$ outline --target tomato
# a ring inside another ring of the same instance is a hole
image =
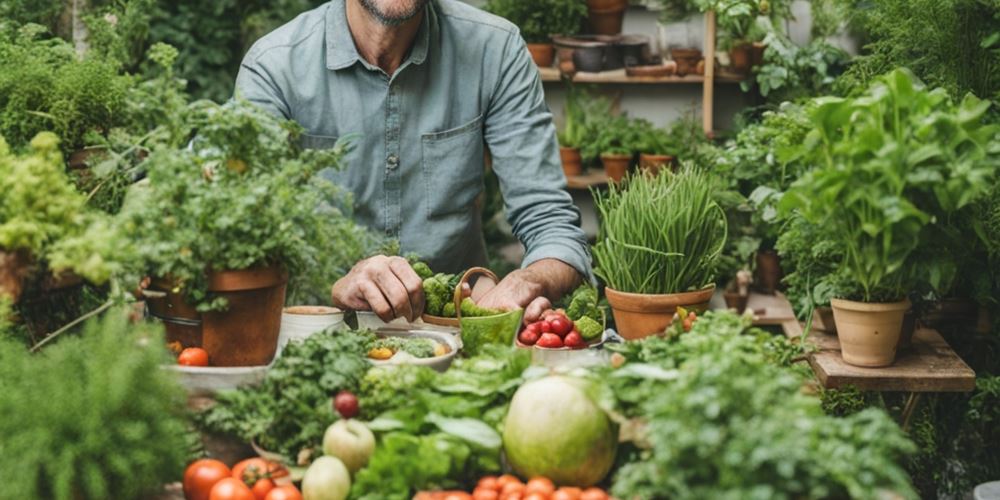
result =
[[[522,497],[522,500],[549,500],[550,497],[547,495],[539,493],[528,493]]]
[[[543,333],[536,343],[537,346],[547,348],[559,348],[564,346],[563,340],[557,335],[553,333]]]
[[[516,483],[520,484],[522,482],[517,477],[509,474],[505,474],[500,476],[497,480],[498,488],[503,489],[507,484],[512,483]]]
[[[552,500],[579,500],[582,493],[582,489],[575,487],[561,487],[552,495]]]
[[[359,412],[359,404],[358,399],[352,392],[344,390],[346,391],[341,391],[334,397],[334,409],[345,419],[355,418]]]
[[[514,493],[522,494],[524,491],[524,484],[519,481],[515,482],[508,482],[502,487],[501,494],[502,497]]]
[[[479,480],[476,489],[485,489],[499,492],[501,486],[498,481],[498,478],[494,476],[485,476]]]
[[[458,491],[453,492],[449,492],[444,496],[444,500],[472,500],[473,497],[469,493]]]
[[[592,487],[583,491],[580,497],[580,500],[608,500],[608,495],[604,491],[599,488]]]
[[[259,479],[268,478],[274,479],[284,477],[288,475],[288,471],[281,464],[261,458],[251,458],[240,461],[232,467],[232,477],[238,479],[251,486],[255,484]]]
[[[222,479],[231,477],[231,471],[225,464],[218,460],[206,459],[202,459],[191,463],[185,470],[183,481],[183,489],[186,500],[208,500],[213,486]]]
[[[255,500],[254,493],[241,481],[232,477],[228,477],[221,480],[213,486],[210,493],[209,500]]]
[[[537,332],[530,330],[525,330],[520,333],[518,339],[522,344],[530,346],[535,344],[538,340],[540,336]]]
[[[207,367],[209,363],[208,353],[204,349],[196,347],[191,347],[183,349],[177,359],[179,365],[188,366]]]
[[[547,321],[541,321],[539,331],[542,333],[554,333],[553,331],[551,322]]]
[[[543,477],[535,477],[528,481],[525,488],[525,493],[530,494],[535,493],[539,493],[548,497],[555,491],[555,487],[553,483],[550,479]]]
[[[560,316],[553,319],[549,322],[552,332],[562,337],[568,334],[573,328],[573,323],[567,318]]]
[[[473,500],[499,500],[499,494],[496,489],[492,489],[486,488],[479,486],[473,491],[472,496]]]
[[[269,492],[275,488],[274,481],[268,478],[262,478],[264,479],[259,479],[251,486],[251,490],[256,500],[264,500]]]
[[[541,324],[539,322],[531,323],[524,328],[523,332],[532,332],[538,335],[542,334],[541,333],[540,329],[540,325]]]
[[[268,492],[264,500],[304,500],[299,490],[292,484],[288,484],[286,485],[278,486]]]
[[[569,333],[563,340],[565,346],[575,349],[585,348],[587,344],[580,334],[574,331]]]

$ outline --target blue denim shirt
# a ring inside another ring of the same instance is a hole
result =
[[[280,116],[297,121],[307,130],[302,145],[313,148],[331,147],[340,136],[352,136],[354,147],[341,170],[329,173],[335,181],[353,193],[357,221],[400,241],[402,252],[422,255],[434,269],[451,272],[487,262],[477,201],[484,188],[484,155],[488,147],[505,203],[505,211],[514,233],[525,246],[524,267],[542,258],[556,258],[591,277],[589,251],[576,208],[565,188],[551,114],[545,103],[540,78],[515,25],[456,0],[433,0],[429,2],[414,44],[400,68],[391,76],[359,56],[347,23],[345,0],[334,0],[302,15],[256,42],[244,59],[237,80],[237,94]]]

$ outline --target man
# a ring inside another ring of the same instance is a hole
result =
[[[535,67],[515,25],[455,0],[335,0],[304,14],[258,41],[245,57],[237,81],[237,94],[280,116],[297,121],[307,130],[302,146],[312,148],[331,147],[339,137],[350,136],[354,145],[344,168],[329,175],[354,194],[358,222],[400,240],[403,252],[420,254],[435,270],[452,272],[487,262],[476,198],[483,191],[484,147],[490,152],[513,231],[526,248],[523,266],[496,284],[479,282],[472,296],[483,308],[525,308],[526,321],[533,321],[556,299],[590,275],[588,247],[579,224],[579,214],[565,189],[552,122]],[[421,281],[403,258],[378,256],[362,261],[332,287],[332,301],[340,308],[375,311],[384,321],[399,316],[415,320],[424,308]]]

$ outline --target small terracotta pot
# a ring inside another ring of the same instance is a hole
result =
[[[848,364],[864,367],[881,367],[891,365],[894,361],[906,311],[912,306],[909,300],[892,303],[868,303],[851,301],[840,299],[832,299],[831,303],[840,343],[843,360]]]
[[[780,259],[778,254],[773,250],[762,250],[757,252],[756,259],[756,276],[755,283],[761,292],[768,294],[774,294],[779,288],[783,274],[780,265]]]
[[[700,50],[696,49],[671,49],[671,58],[677,63],[677,76],[685,76],[696,72],[697,66],[702,59],[702,54]]]
[[[767,44],[760,42],[755,42],[752,44],[751,65],[754,66],[758,66],[763,64],[764,58],[764,54],[767,48]]]
[[[558,46],[556,49],[558,63],[558,67],[561,73],[570,76],[576,73],[576,69],[573,60],[574,49],[566,47]]]
[[[831,307],[825,306],[815,307],[813,312],[812,327],[815,330],[836,334],[836,324],[833,317],[833,311]]]
[[[182,294],[173,292],[178,286],[177,281],[170,278],[153,277],[144,295],[147,308],[150,315],[162,321],[164,325],[166,343],[179,343],[182,348],[202,346],[202,323],[201,314],[192,306],[186,302]]]
[[[242,270],[210,272],[208,276],[208,288],[214,295],[226,298],[228,305],[224,311],[211,311],[202,314],[202,347],[208,352],[210,363],[214,366],[258,366],[268,364],[273,358],[276,351],[288,277],[288,272],[277,266]]]
[[[578,176],[583,173],[582,162],[582,158],[579,149],[577,148],[560,147],[560,156],[564,173],[567,177],[574,176]]]
[[[555,50],[553,45],[549,43],[529,43],[527,46],[532,58],[537,66],[547,68],[552,66],[555,58]]]
[[[734,309],[738,314],[742,314],[746,310],[749,300],[749,295],[742,295],[737,292],[730,292],[728,291],[723,294],[727,308]]]
[[[612,154],[602,154],[601,159],[606,174],[609,179],[615,182],[620,182],[625,176],[632,161],[632,155]]]
[[[588,12],[588,19],[593,33],[604,35],[615,35],[621,33],[625,11],[628,5],[628,0],[587,0]]]
[[[642,153],[639,157],[639,165],[640,169],[647,171],[653,174],[657,174],[663,167],[672,168],[674,157],[669,155],[650,154]]]
[[[618,333],[627,340],[636,340],[664,332],[671,323],[677,307],[683,307],[699,312],[706,310],[709,302],[714,293],[715,285],[698,291],[673,294],[636,294],[617,291],[609,287],[604,288],[611,307]]]
[[[32,260],[30,256],[27,252],[23,251],[7,252],[0,249],[0,296],[7,296],[13,304],[18,302],[23,291],[25,279],[31,274],[30,271]]]
[[[739,73],[744,73],[748,72],[751,66],[753,46],[748,43],[741,43],[731,48],[729,52],[730,60],[730,65],[733,70]]]

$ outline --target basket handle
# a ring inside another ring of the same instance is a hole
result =
[[[479,276],[485,276],[491,278],[494,282],[499,283],[499,279],[496,274],[487,268],[479,267],[473,267],[465,271],[454,291],[453,299],[456,310],[456,318],[461,320],[461,313],[462,291],[463,285],[467,283],[472,277]]]

